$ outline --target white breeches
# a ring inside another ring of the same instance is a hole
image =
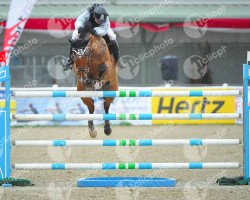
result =
[[[107,32],[107,34],[110,40],[116,40],[116,35],[110,27]]]
[[[72,40],[74,40],[78,39],[78,30],[76,28],[73,32],[72,36]]]

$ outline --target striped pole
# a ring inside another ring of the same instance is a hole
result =
[[[208,145],[238,145],[242,143],[239,139],[170,139],[166,140],[162,139],[156,140],[147,139],[139,140],[132,139],[128,140],[122,139],[124,140],[22,140],[14,141],[11,143],[15,146],[21,147],[26,146],[53,146],[57,147],[68,146],[162,146],[183,145],[197,146]]]
[[[248,52],[248,64],[244,64],[243,67],[243,88],[244,92],[243,101],[243,111],[244,115],[243,128],[244,148],[243,152],[244,164],[244,178],[246,179],[250,178],[250,136],[250,128],[249,121],[250,115],[249,96],[249,89],[250,71],[250,52]]]
[[[12,119],[22,121],[31,121],[46,120],[61,121],[70,120],[74,121],[79,120],[156,120],[171,119],[182,120],[186,119],[191,120],[214,119],[236,119],[241,118],[241,114],[239,113],[213,113],[209,114],[205,113],[206,114],[197,113],[199,114],[193,113],[189,113],[185,114],[14,114],[12,115]]]
[[[38,98],[47,97],[167,97],[180,96],[195,97],[199,97],[204,96],[202,97],[213,96],[240,96],[242,91],[238,90],[204,90],[206,91],[200,90],[194,90],[184,91],[186,90],[178,91],[162,91],[140,90],[142,91],[136,90],[131,90],[127,91],[123,90],[121,91],[41,91],[29,91],[31,92],[25,91],[14,91],[13,93],[15,97],[20,98],[34,97],[35,98],[40,97]]]
[[[212,163],[199,163],[193,162],[191,163],[54,163],[50,164],[42,163],[35,163],[17,164],[13,164],[12,167],[13,169],[22,170],[112,170],[139,169],[236,169],[240,167],[240,163],[236,162],[232,162]]]
[[[5,101],[5,106],[2,108],[0,108],[0,131],[1,145],[0,162],[0,178],[9,178],[10,176],[11,170],[10,163],[10,155],[11,151],[10,146],[10,139],[9,141],[10,135],[10,99],[11,95],[10,88],[10,70],[9,66],[0,67],[0,86],[3,81],[5,84],[5,88],[3,93],[3,97],[0,98]]]

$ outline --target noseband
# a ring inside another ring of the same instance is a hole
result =
[[[83,66],[76,66],[77,72],[74,71],[76,70],[73,70],[76,75],[81,83],[85,85],[86,90],[92,91],[95,90],[101,90],[106,84],[106,82],[99,77],[95,78],[91,78],[89,77],[90,67],[90,62],[91,52],[92,52],[91,48],[87,46],[86,48],[82,49],[79,48],[73,49],[74,54],[75,53],[78,58],[87,57],[88,59],[87,65]],[[80,72],[82,72],[86,73],[87,77],[82,77]]]

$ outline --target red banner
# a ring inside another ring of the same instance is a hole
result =
[[[246,18],[236,18],[238,19],[233,18],[223,19],[218,18],[215,18],[211,19],[206,19],[206,25],[209,30],[209,28],[226,29],[250,29],[250,19]],[[149,23],[145,23],[141,22],[140,21],[139,26],[149,31],[154,32],[159,32],[166,31],[173,27],[194,26],[200,27],[204,25],[198,21],[197,22],[197,23],[169,23],[163,24]],[[46,31],[51,29],[52,30],[61,30],[61,26],[49,26],[50,18],[30,18],[29,20],[28,18],[26,25],[25,24],[25,29],[34,30],[41,30]],[[138,24],[123,23],[121,22],[111,21],[111,26],[113,29],[117,29],[137,26]],[[74,30],[74,24],[76,19],[66,18],[57,18],[53,19],[59,23],[70,23],[72,24],[66,28],[73,30]],[[5,26],[5,23],[3,23],[3,26]]]
[[[37,0],[22,0],[21,4],[19,0],[12,0],[10,5],[6,27],[4,36],[3,51],[4,52],[6,52],[4,56],[5,64],[9,64],[10,55],[12,51],[17,43],[21,35],[30,14]],[[3,55],[2,57],[1,55],[2,59],[3,61]]]

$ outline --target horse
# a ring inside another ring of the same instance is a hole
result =
[[[77,91],[91,91],[110,90],[117,91],[118,89],[117,62],[114,57],[110,52],[108,45],[104,37],[102,37],[90,34],[87,29],[82,29],[80,33],[79,39],[73,41],[69,40],[71,44],[71,49],[74,62],[72,66],[72,70],[75,74],[77,78]],[[90,114],[93,114],[95,110],[94,101],[91,97],[84,97],[80,99],[87,106]],[[98,135],[94,125],[93,120],[88,120],[88,126],[90,137],[94,138]],[[103,98],[103,103],[105,114],[109,114],[109,109],[111,104],[114,100],[114,98]],[[109,120],[105,120],[104,127],[104,132],[108,137],[112,132]]]

